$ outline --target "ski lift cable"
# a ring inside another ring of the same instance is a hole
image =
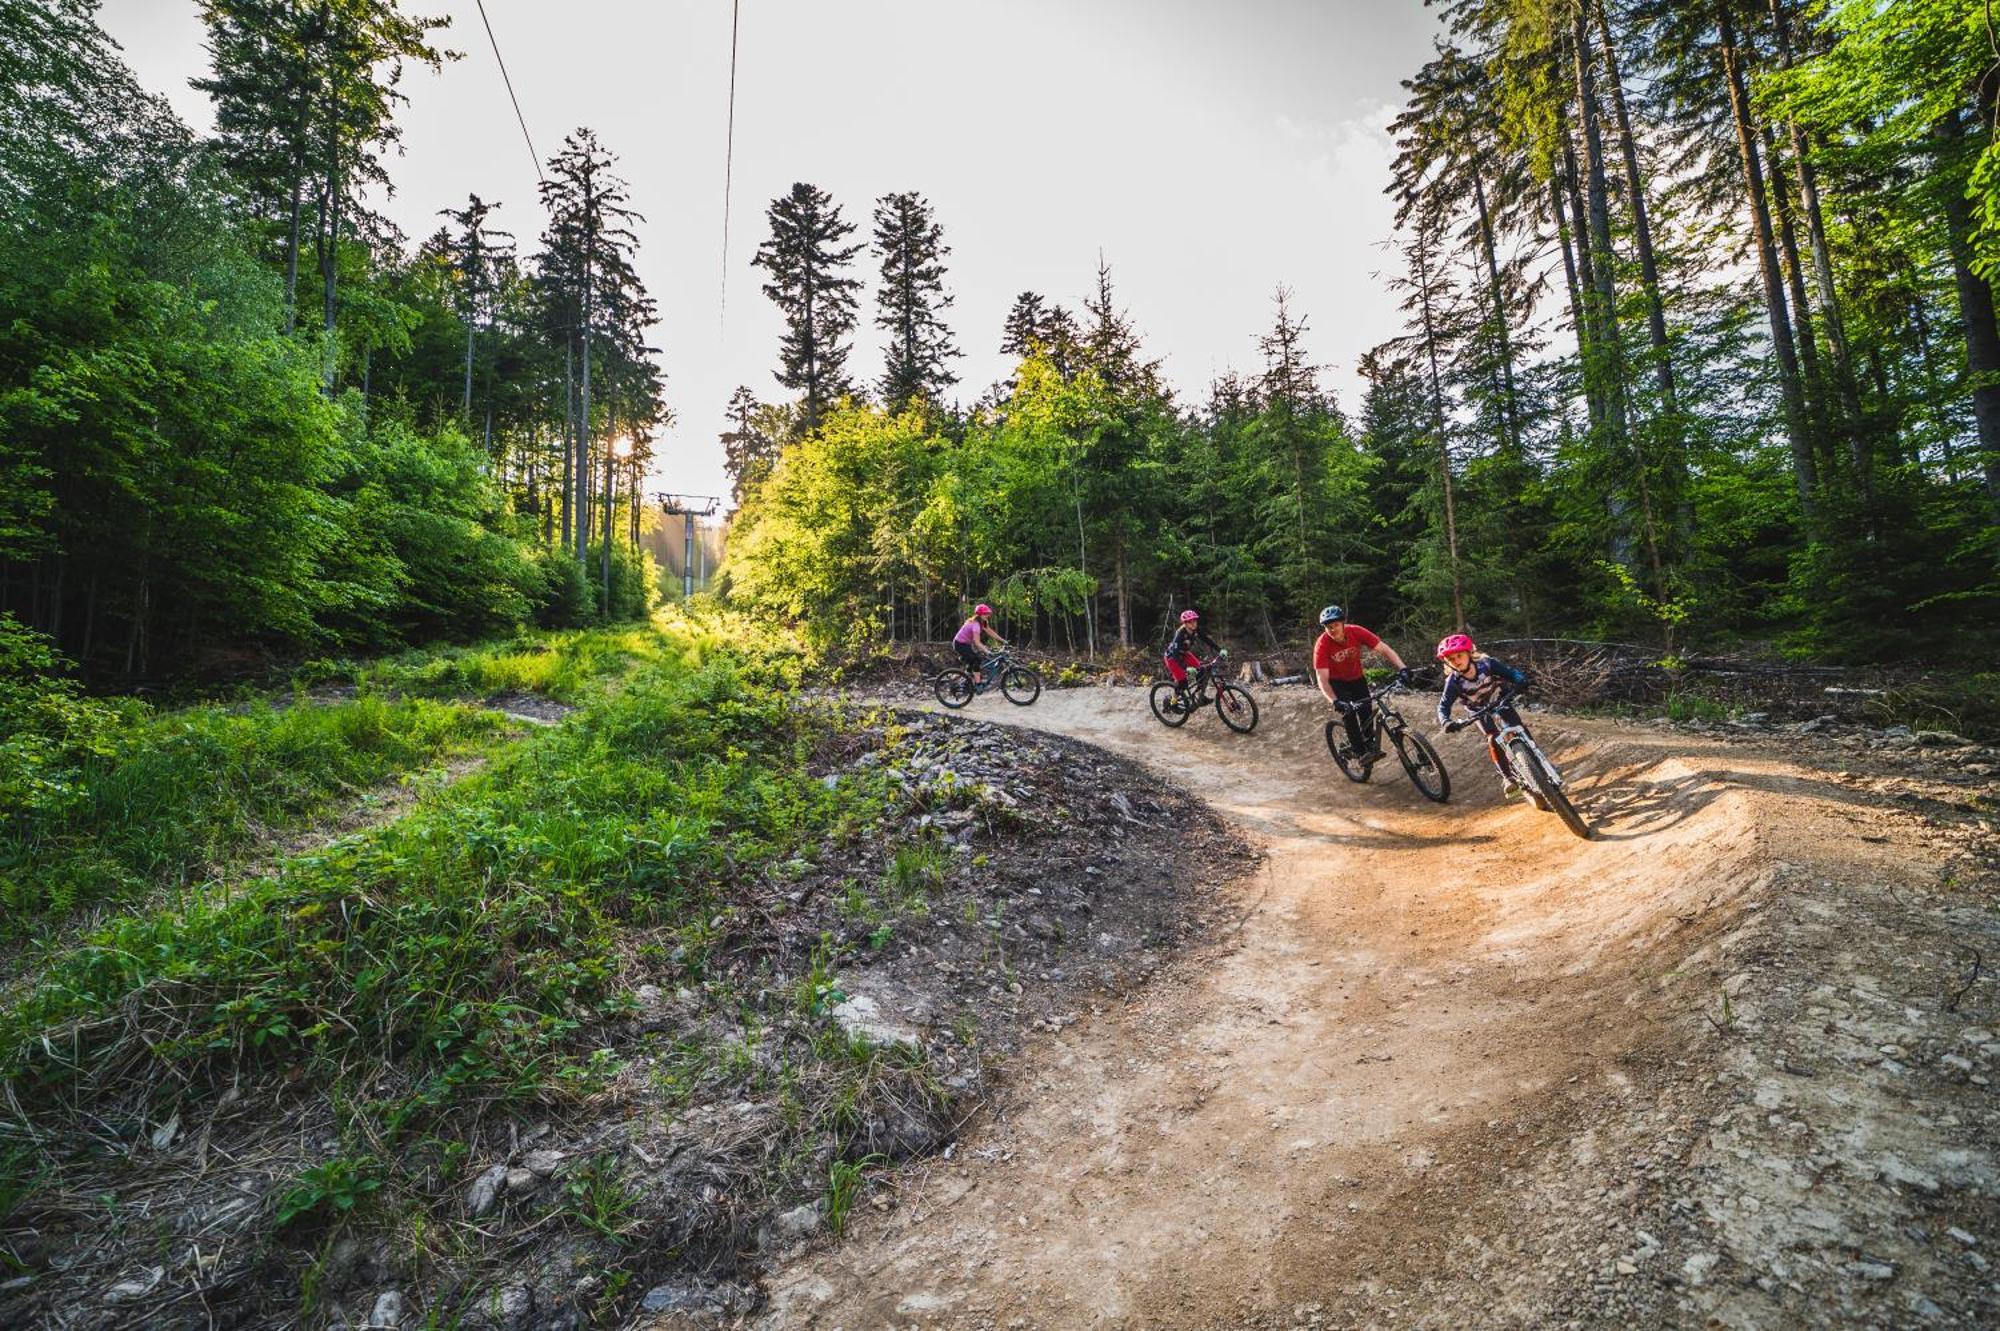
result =
[[[526,145],[531,155],[539,181],[546,183],[542,160],[534,145],[491,24],[483,0],[476,0],[477,7],[505,85]]]
[[[726,328],[727,269],[733,170],[733,129],[737,66],[738,36],[740,20],[740,0],[732,0],[732,15],[729,86],[725,149],[725,181],[719,305],[719,328]]]

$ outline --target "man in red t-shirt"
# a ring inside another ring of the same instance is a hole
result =
[[[1352,751],[1370,763],[1384,757],[1372,725],[1372,705],[1368,700],[1370,691],[1363,674],[1362,653],[1372,649],[1399,672],[1399,679],[1407,679],[1408,668],[1397,653],[1368,629],[1346,623],[1344,611],[1337,604],[1323,608],[1318,619],[1323,629],[1314,646],[1313,667],[1316,684],[1330,703],[1360,703],[1354,711],[1342,713]]]

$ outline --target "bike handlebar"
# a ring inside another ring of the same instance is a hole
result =
[[[1495,701],[1474,711],[1470,711],[1462,720],[1467,725],[1473,724],[1510,705],[1527,690],[1523,687],[1505,688]]]
[[[1372,691],[1366,700],[1346,701],[1335,700],[1336,711],[1342,713],[1351,713],[1366,705],[1370,705],[1385,698],[1390,694],[1405,687],[1400,680],[1392,678],[1379,688]]]

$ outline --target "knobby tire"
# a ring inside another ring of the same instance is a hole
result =
[[[1154,714],[1161,722],[1171,728],[1178,728],[1186,724],[1193,710],[1191,706],[1183,710],[1176,695],[1175,685],[1168,681],[1159,681],[1152,686],[1149,701]]]
[[[976,685],[970,673],[962,669],[953,669],[942,672],[935,680],[934,691],[939,702],[947,708],[958,709],[967,706],[975,695]]]
[[[1015,666],[1007,669],[1003,674],[1000,682],[1002,691],[1009,701],[1020,706],[1027,706],[1036,701],[1042,689],[1042,681],[1037,671],[1024,667]]]
[[[1590,839],[1592,835],[1591,827],[1580,815],[1568,798],[1564,790],[1550,779],[1547,767],[1538,760],[1533,750],[1523,743],[1516,743],[1510,746],[1514,761],[1521,765],[1522,772],[1529,777],[1532,787],[1539,792],[1571,832],[1582,839]]]
[[[1253,696],[1247,691],[1236,685],[1224,683],[1220,685],[1215,700],[1215,707],[1226,726],[1237,733],[1248,734],[1254,730],[1259,720],[1258,706]]]
[[[1357,756],[1345,756],[1339,744],[1345,732],[1344,725],[1339,718],[1328,720],[1325,730],[1327,747],[1335,763],[1346,777],[1356,783],[1366,783],[1369,779],[1373,765],[1364,762]]]
[[[1428,799],[1441,804],[1449,799],[1451,787],[1449,774],[1436,750],[1422,735],[1403,729],[1394,733],[1393,740],[1400,760],[1413,785]]]

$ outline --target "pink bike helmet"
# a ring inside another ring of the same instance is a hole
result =
[[[1189,609],[1182,612],[1179,618],[1182,624],[1191,624],[1199,621],[1200,617],[1198,612],[1192,609]]]
[[[1438,644],[1435,655],[1440,660],[1453,653],[1460,652],[1472,653],[1477,651],[1475,642],[1468,635],[1457,633],[1445,637]]]
[[[992,616],[994,612],[991,606],[984,603],[980,603],[975,608],[974,612],[975,616],[986,617]]]

